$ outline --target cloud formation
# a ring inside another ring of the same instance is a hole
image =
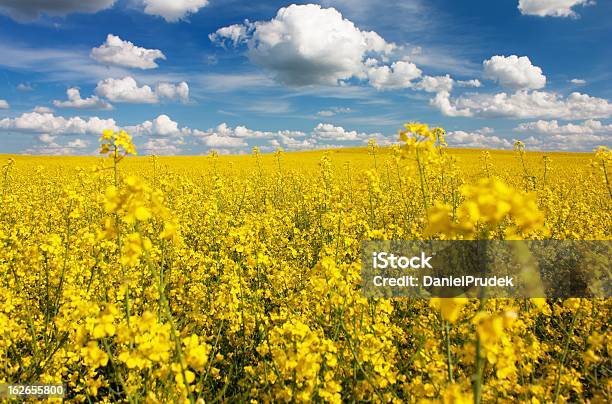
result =
[[[454,84],[454,80],[448,74],[444,76],[424,76],[421,81],[416,84],[413,88],[417,89],[432,93],[447,92],[451,92]]]
[[[573,9],[573,7],[591,5],[595,4],[595,0],[519,0],[518,4],[518,8],[523,15],[529,15],[543,17],[549,16],[554,17],[578,17],[578,15]]]
[[[108,34],[105,42],[101,45],[92,49],[89,55],[95,60],[102,63],[133,68],[146,69],[158,68],[157,59],[166,59],[165,55],[159,49],[148,49],[136,46],[131,42],[122,40],[119,36]]]
[[[192,132],[188,127],[180,128],[177,122],[172,120],[168,115],[162,114],[152,120],[147,120],[140,124],[135,126],[130,126],[126,127],[127,131],[135,136],[144,136],[167,137],[175,137],[183,135],[188,135]]]
[[[0,109],[9,109],[10,107],[9,103],[6,100],[0,99]]]
[[[78,109],[101,110],[109,110],[113,109],[112,105],[96,96],[95,95],[88,98],[82,99],[78,88],[74,87],[70,88],[66,91],[68,99],[67,101],[54,100],[53,105],[59,108],[73,108]]]
[[[101,119],[97,117],[86,118],[76,117],[67,118],[50,113],[28,112],[14,118],[5,118],[0,120],[0,130],[33,133],[45,133],[54,136],[71,134],[76,135],[92,134],[96,135],[101,134],[104,129],[117,129],[116,122],[112,119]]]
[[[96,94],[115,102],[152,104],[159,103],[161,99],[177,100],[186,103],[189,99],[189,88],[186,82],[182,82],[177,84],[167,83],[158,83],[154,91],[149,85],[139,86],[135,79],[129,75],[121,79],[108,78],[98,82],[95,90]]]
[[[181,82],[177,84],[167,83],[163,82],[157,84],[155,92],[158,97],[178,101],[185,103],[189,101],[189,85],[185,82]]]
[[[450,116],[487,117],[565,119],[569,120],[607,118],[612,117],[612,105],[608,100],[573,91],[567,98],[554,92],[521,90],[511,94],[505,92],[492,94],[467,94],[451,100],[449,93],[438,93],[432,104],[437,106],[444,115]]]
[[[560,125],[557,120],[552,120],[548,121],[542,120],[532,122],[522,123],[515,128],[516,131],[530,133],[560,135],[574,134],[581,135],[579,134],[587,135],[598,134],[612,136],[612,124],[604,124],[600,121],[596,120],[586,120],[580,123],[568,123],[564,125]]]
[[[47,107],[43,106],[37,106],[31,111],[43,114],[44,113],[52,113],[54,112],[52,108]]]
[[[356,131],[349,131],[339,126],[335,126],[331,124],[327,123],[319,123],[313,130],[312,135],[314,138],[322,140],[328,140],[344,142],[345,141],[359,141],[367,138],[372,135],[364,133],[360,133]]]
[[[391,64],[390,66],[386,65],[379,66],[375,65],[366,67],[366,75],[369,81],[370,85],[379,90],[390,89],[395,89],[410,88],[413,84],[411,81],[421,76],[422,71],[413,63],[405,61],[398,61]]]
[[[352,78],[366,79],[373,76],[373,82],[381,88],[390,86],[401,86],[406,80],[401,74],[415,74],[409,62],[388,66],[365,65],[366,59],[375,56],[379,57],[390,54],[397,46],[384,40],[380,35],[373,31],[362,31],[334,8],[323,8],[317,4],[295,5],[280,8],[274,18],[269,21],[247,22],[221,28],[208,37],[213,41],[219,43],[229,40],[234,45],[246,43],[248,47],[248,56],[252,62],[269,70],[279,82],[289,85],[334,85]]]
[[[177,22],[186,18],[190,14],[197,13],[202,8],[208,5],[209,1],[207,0],[143,0],[144,6],[144,11],[146,14],[160,16],[168,22]]]
[[[506,139],[490,134],[490,128],[484,128],[471,132],[463,131],[452,131],[448,132],[446,139],[450,147],[473,148],[505,149],[509,149],[513,147],[512,143]]]
[[[497,55],[483,62],[485,78],[488,78],[498,82],[503,86],[512,89],[539,89],[544,87],[546,83],[546,78],[543,74],[541,68],[532,64],[529,58],[525,56],[519,57],[515,55],[507,56],[501,56]]]

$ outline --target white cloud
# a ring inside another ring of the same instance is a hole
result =
[[[434,93],[438,93],[444,91],[450,93],[452,90],[454,84],[454,80],[448,74],[444,76],[424,76],[421,81],[417,83],[414,87],[416,89],[423,90],[427,92]]]
[[[200,137],[201,142],[205,145],[212,148],[239,148],[248,146],[245,140],[241,138],[227,136],[214,132],[204,136]]]
[[[586,80],[582,79],[575,78],[570,80],[571,84],[582,85],[586,84]]]
[[[463,87],[472,87],[477,88],[482,86],[482,83],[477,79],[472,79],[468,80],[459,80],[456,82],[458,86]]]
[[[279,132],[278,138],[270,140],[270,144],[275,147],[282,147],[286,149],[293,150],[304,150],[316,148],[317,144],[317,140],[313,138],[309,138],[295,139],[297,138]]]
[[[187,83],[183,81],[177,84],[167,83],[158,83],[155,91],[158,97],[163,98],[174,100],[178,100],[184,103],[189,102],[189,88]]]
[[[126,131],[136,136],[160,136],[162,137],[188,135],[191,131],[187,128],[179,128],[178,123],[165,114],[161,114],[156,118],[151,121],[147,120],[140,124],[135,126],[130,126],[126,127]]]
[[[143,0],[145,5],[144,12],[150,15],[155,15],[163,17],[168,22],[176,22],[186,18],[188,14],[197,13],[201,7],[202,8],[208,5],[209,0]]]
[[[201,143],[209,147],[217,149],[231,149],[246,147],[248,146],[247,140],[251,139],[268,140],[271,145],[277,147],[282,146],[289,149],[302,149],[312,147],[316,142],[313,138],[300,140],[297,138],[304,138],[306,134],[300,131],[283,130],[274,132],[270,131],[260,131],[251,129],[241,125],[234,127],[229,126],[225,123],[221,123],[216,127],[204,131],[197,129],[192,130],[192,135],[201,141]]]
[[[6,100],[0,99],[0,109],[6,109],[10,108],[10,106],[9,104]]]
[[[493,117],[565,119],[569,120],[576,119],[585,119],[608,118],[612,116],[612,105],[608,100],[574,92],[565,98],[557,93],[542,91],[528,91],[523,90],[510,94],[504,92],[495,94],[468,94],[452,100],[447,92],[437,94],[436,101],[431,104],[438,106],[443,114],[451,116],[470,116]]]
[[[127,76],[121,79],[117,79],[109,78],[98,82],[95,92],[99,95],[116,102],[139,103],[156,103],[160,101],[150,86],[146,85],[139,87],[135,79],[130,76]]]
[[[246,42],[248,38],[249,31],[252,26],[247,23],[243,24],[235,24],[228,26],[220,28],[215,32],[208,35],[211,42],[223,44],[226,39],[232,42],[233,46],[237,46],[239,43]]]
[[[595,0],[519,0],[518,4],[518,8],[523,15],[531,15],[543,17],[547,16],[558,17],[576,17],[578,16],[572,8],[576,6],[583,6],[595,4]]]
[[[367,77],[371,85],[377,89],[398,89],[412,87],[412,80],[413,80],[421,76],[421,71],[414,63],[403,61],[398,61],[391,64],[391,66],[384,65],[380,66],[368,66],[366,71]]]
[[[95,13],[101,10],[112,7],[116,0],[89,0],[85,1],[81,0],[4,0],[0,5],[0,14],[5,14],[18,21],[25,22],[36,20],[43,14],[50,16],[64,16],[71,13]]]
[[[0,130],[25,132],[42,134],[46,133],[52,136],[71,134],[87,134],[100,135],[104,129],[116,129],[116,122],[112,119],[101,119],[97,117],[92,117],[85,119],[78,117],[73,117],[67,118],[49,113],[27,112],[16,118],[5,118],[0,120]]]
[[[280,133],[283,133],[289,136],[299,136],[304,134],[302,132],[292,131],[287,131],[277,132],[253,130],[241,125],[235,127],[231,127],[225,123],[221,123],[215,128],[209,129],[206,131],[194,130],[194,135],[201,137],[205,137],[216,133],[224,137],[230,137],[254,139],[259,139],[272,138],[276,136]]]
[[[483,128],[474,132],[458,131],[452,131],[448,133],[446,139],[449,145],[453,147],[476,148],[508,149],[513,147],[512,143],[506,139],[494,135],[490,135],[490,128]]]
[[[246,41],[249,49],[248,54],[252,62],[271,71],[277,80],[285,84],[302,86],[315,84],[334,85],[354,77],[367,78],[367,66],[363,63],[367,57],[388,55],[396,48],[396,44],[388,43],[374,31],[362,31],[333,8],[323,8],[316,4],[294,5],[279,9],[273,20],[242,24],[243,29],[236,25],[219,29],[209,37],[218,43],[228,39],[235,43]],[[405,61],[406,65],[397,65],[386,74],[389,79],[385,79],[385,71],[373,69],[372,73],[382,89],[391,78],[396,86],[402,82],[400,78],[410,65]]]
[[[32,111],[40,114],[49,113],[53,113],[54,111],[53,109],[48,107],[42,106],[36,106]]]
[[[356,131],[349,131],[339,126],[335,126],[331,124],[325,123],[320,123],[313,129],[312,136],[320,140],[332,141],[362,141],[371,137],[376,134],[372,135],[365,133],[360,133]]]
[[[56,136],[52,136],[46,133],[44,133],[38,136],[38,140],[46,144],[53,144],[56,138]]]
[[[558,135],[535,136],[531,136],[523,140],[527,147],[528,148],[534,150],[548,150],[587,151],[591,151],[602,145],[612,147],[609,135],[579,134],[556,134]]]
[[[430,104],[437,107],[441,111],[443,115],[455,117],[461,116],[462,117],[468,117],[474,114],[467,108],[457,108],[457,104],[452,102],[450,98],[450,93],[447,91],[441,91],[435,94],[437,95],[430,101]]]
[[[180,146],[184,144],[184,141],[181,139],[163,138],[153,138],[145,142],[141,149],[146,153],[144,154],[167,155],[174,155],[179,154],[181,150]]]
[[[91,50],[90,56],[97,61],[102,63],[141,69],[152,69],[158,67],[155,59],[166,59],[165,55],[158,49],[148,49],[136,46],[131,42],[122,40],[119,36],[108,34],[105,42],[98,47]]]
[[[82,99],[78,88],[68,88],[67,93],[68,101],[53,100],[53,105],[60,108],[90,109],[91,110],[110,110],[113,108],[112,105],[96,96],[92,96],[88,98]]]
[[[598,134],[612,136],[612,124],[604,124],[600,121],[596,120],[586,120],[581,123],[570,123],[560,126],[557,120],[546,121],[544,120],[537,120],[539,121],[522,123],[515,128],[516,131],[531,133],[559,135],[578,134],[589,135]]]
[[[25,153],[31,154],[56,155],[83,154],[83,150],[89,146],[89,142],[85,140],[78,138],[70,140],[66,143],[58,142],[58,137],[50,135],[47,133],[42,133],[37,138],[42,145],[36,145],[26,150]]]
[[[520,57],[513,55],[507,57],[497,55],[483,62],[485,77],[497,81],[501,85],[513,89],[536,89],[543,88],[546,83],[546,78],[542,73],[542,68],[533,65],[528,57],[524,56]]]
[[[188,101],[189,93],[189,88],[186,82],[182,82],[177,84],[165,83],[158,83],[154,91],[149,85],[144,85],[140,87],[134,78],[129,75],[121,79],[117,79],[109,78],[98,82],[95,92],[99,95],[116,102],[137,103],[146,103],[151,104],[158,103],[161,98],[165,98],[184,102]]]

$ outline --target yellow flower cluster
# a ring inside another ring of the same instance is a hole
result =
[[[371,141],[366,148],[294,153],[253,151],[254,157],[236,156],[124,158],[137,153],[126,132],[104,131],[101,152],[113,160],[92,157],[70,158],[0,156],[0,383],[67,383],[67,400],[79,402],[442,402],[610,402],[612,340],[608,324],[612,309],[609,299],[365,299],[360,290],[361,241],[371,239],[611,239],[612,199],[609,180],[610,152],[602,147],[589,160],[584,154],[530,152],[520,143],[514,151],[448,150],[445,130],[411,122],[399,133],[401,145],[388,148]]]

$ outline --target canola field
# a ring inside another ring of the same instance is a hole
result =
[[[380,147],[371,141],[367,148],[304,152],[254,153],[240,156],[160,157],[132,156],[136,152],[127,133],[104,132],[100,157],[56,157],[0,156],[0,383],[66,383],[68,400],[84,402],[357,402],[611,402],[610,299],[366,299],[359,290],[361,240],[422,239],[610,239],[612,235],[611,152],[604,148],[592,153],[531,153],[518,141],[514,151],[448,150],[442,130],[411,123],[401,132],[397,147]]]

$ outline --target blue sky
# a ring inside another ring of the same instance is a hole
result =
[[[204,154],[213,149],[226,153],[242,153],[259,144],[265,152],[280,147],[291,150],[362,145],[373,137],[382,144],[394,141],[403,121],[421,121],[446,128],[450,145],[462,147],[511,148],[514,139],[522,139],[530,149],[584,151],[612,143],[611,26],[612,2],[600,0],[400,1],[330,0],[315,2],[184,0],[32,0],[27,2],[0,0],[0,153],[69,154],[94,154],[100,130],[107,127],[124,128],[133,134],[142,154]]]

